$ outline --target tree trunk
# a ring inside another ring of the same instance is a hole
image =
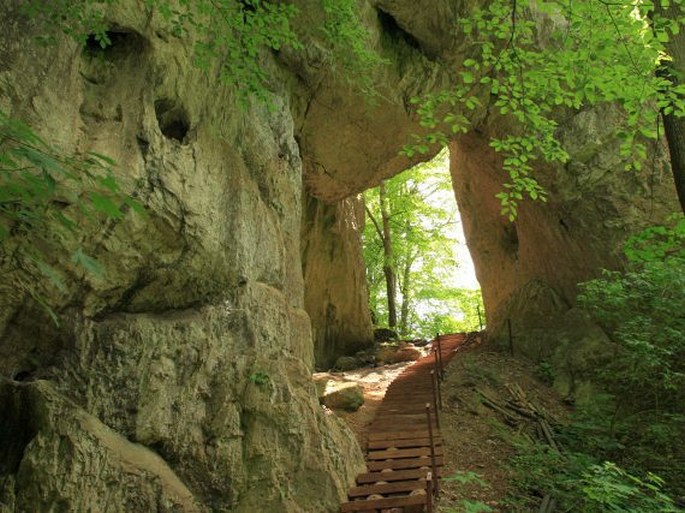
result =
[[[671,167],[675,183],[676,190],[682,210],[685,214],[685,117],[677,117],[672,113],[667,114],[662,111],[663,122],[671,160]],[[685,79],[685,30],[681,28],[680,32],[676,35],[670,34],[671,39],[665,46],[673,61],[663,62],[659,71],[660,75],[669,80],[675,85],[683,83]],[[669,8],[665,9],[661,6],[661,2],[656,1],[655,6],[655,13],[662,17],[676,20],[682,18],[683,12],[676,2],[672,2]]]
[[[397,282],[394,269],[392,237],[390,226],[390,214],[387,202],[385,183],[381,182],[379,189],[380,208],[383,233],[384,264],[383,268],[386,284],[388,307],[388,324],[391,329],[397,327],[397,311],[396,306],[397,286]]]
[[[400,291],[402,295],[402,302],[400,314],[399,333],[401,337],[406,337],[408,325],[409,307],[411,299],[410,295],[411,283],[411,271],[415,259],[413,255],[409,254],[405,262],[402,278],[400,285]]]

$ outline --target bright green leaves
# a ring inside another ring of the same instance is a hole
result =
[[[388,215],[392,247],[390,264],[398,281],[399,299],[402,305],[399,324],[401,331],[418,336],[432,336],[437,332],[444,333],[478,328],[478,308],[483,306],[479,290],[458,289],[454,285],[454,272],[457,266],[455,222],[456,206],[449,176],[446,150],[432,161],[416,166],[385,182],[385,202]],[[363,252],[366,268],[371,310],[375,313],[378,325],[386,325],[388,319],[387,290],[383,267],[385,265],[380,197],[375,189],[364,193],[368,216],[363,235]]]
[[[253,97],[269,105],[268,77],[261,62],[263,50],[279,50],[285,46],[300,50],[302,45],[289,23],[297,12],[296,7],[288,3],[273,3],[261,0],[200,0],[192,2],[181,2],[173,9],[167,0],[145,0],[148,6],[160,12],[169,25],[172,33],[179,37],[189,37],[191,30],[200,36],[195,45],[195,66],[209,74],[218,66],[220,79],[223,83],[235,87],[243,104]]]
[[[581,477],[581,491],[584,498],[583,511],[600,511],[628,513],[641,513],[647,511],[675,513],[679,511],[672,499],[663,492],[664,481],[658,476],[648,472],[644,479],[631,474],[611,462],[605,462],[601,465],[592,465]]]
[[[371,100],[379,94],[375,87],[376,77],[382,66],[388,63],[373,47],[370,34],[360,18],[358,0],[320,0],[325,16],[323,31],[331,56],[331,65],[334,71],[343,76],[349,83],[360,88],[367,95],[367,99]]]
[[[39,41],[44,44],[49,44],[54,40],[55,32],[61,32],[83,44],[91,34],[102,49],[111,44],[104,19],[107,6],[115,3],[119,0],[83,0],[79,1],[67,0],[52,0],[48,2],[41,0],[28,0],[19,3],[21,12],[29,18],[41,22],[44,33],[39,37]]]
[[[180,0],[176,2],[168,0],[144,0],[145,6],[159,14],[173,37],[193,39],[196,67],[207,73],[214,73],[216,69],[222,82],[235,88],[243,105],[253,96],[270,106],[268,78],[261,61],[265,50],[279,50],[285,46],[300,50],[302,45],[289,23],[298,11],[291,3],[272,2],[261,0]],[[71,0],[28,0],[22,3],[22,12],[30,18],[42,22],[48,40],[56,29],[83,43],[89,36],[104,49],[111,44],[107,31],[104,14],[108,5],[119,3],[121,0],[83,0],[75,2]]]
[[[625,272],[605,272],[601,278],[580,285],[579,304],[608,335],[610,356],[593,368],[591,380],[609,394],[610,406],[604,413],[606,425],[611,427],[610,436],[631,442],[622,447],[622,463],[648,466],[663,461],[681,461],[685,455],[681,441],[685,422],[685,315],[685,217],[679,213],[667,225],[650,227],[628,241],[626,251],[630,264]],[[679,511],[675,509],[649,507],[644,503],[641,510],[636,501],[638,493],[655,499],[666,500],[661,494],[661,483],[645,481],[651,488],[637,490],[621,489],[629,494],[624,497],[619,494],[612,498],[634,507],[619,511]],[[682,465],[664,465],[658,470],[676,486],[683,487]],[[597,487],[601,482],[594,482],[586,491],[589,499],[600,501],[604,493],[612,491]],[[594,478],[601,476],[608,478],[621,477],[616,469],[593,469]]]
[[[0,258],[9,264],[13,293],[30,295],[57,320],[49,305],[50,286],[61,292],[67,292],[66,271],[80,270],[94,277],[103,277],[103,269],[94,258],[86,254],[79,241],[82,233],[88,225],[98,225],[108,220],[120,220],[128,209],[142,213],[143,208],[136,200],[120,191],[120,186],[115,176],[114,160],[96,153],[72,156],[64,154],[44,141],[27,126],[0,111]]]
[[[502,204],[501,214],[508,217],[512,222],[516,219],[518,212],[518,203],[523,200],[525,195],[534,200],[546,201],[547,193],[531,175],[533,171],[532,162],[537,158],[539,149],[539,142],[532,137],[519,137],[509,136],[503,139],[492,139],[490,146],[503,155],[503,169],[508,174],[510,181],[504,184],[504,190],[496,195]],[[565,156],[560,153],[557,159],[562,160]],[[552,156],[552,148],[548,153]]]
[[[432,131],[405,148],[404,153],[408,155],[430,149],[431,143],[443,144],[453,135],[470,130],[470,121],[483,113],[480,103],[487,98],[488,115],[498,114],[509,129],[509,134],[492,141],[492,147],[503,156],[503,168],[509,178],[498,198],[502,201],[502,214],[514,219],[519,203],[523,198],[544,199],[545,193],[535,181],[534,170],[539,162],[564,163],[570,157],[557,138],[557,120],[565,109],[581,109],[611,102],[622,110],[622,124],[615,134],[620,140],[620,154],[627,170],[641,170],[647,161],[648,143],[659,139],[658,120],[659,112],[685,114],[685,88],[656,74],[659,65],[669,62],[664,46],[670,35],[678,33],[683,20],[668,19],[655,13],[651,2],[576,2],[569,0],[518,2],[495,0],[460,20],[460,26],[471,42],[472,48],[458,73],[461,82],[453,90],[414,99],[422,125]],[[458,124],[450,124],[461,115]]]
[[[659,225],[648,228],[636,235],[632,237],[626,242],[625,251],[627,257],[633,264],[646,263],[652,261],[662,260],[670,256],[678,256],[685,259],[685,217],[677,215],[671,218],[668,225]]]

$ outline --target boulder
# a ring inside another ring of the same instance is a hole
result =
[[[376,355],[376,361],[380,364],[391,364],[418,360],[421,356],[421,352],[413,346],[406,344],[407,345],[393,346],[383,346]]]
[[[330,376],[325,373],[314,374],[313,379],[317,395],[317,396],[322,403],[326,390],[328,384],[330,380]]]
[[[359,384],[351,382],[338,382],[334,384],[330,382],[323,400],[323,404],[328,407],[335,410],[356,411],[363,405],[364,401],[363,389]]]
[[[353,370],[359,368],[363,365],[361,361],[357,358],[353,356],[340,356],[336,361],[334,367],[336,370],[343,371],[348,371]]]
[[[374,340],[377,342],[386,342],[392,340],[398,340],[398,334],[394,331],[390,329],[386,328],[379,328],[374,330]]]

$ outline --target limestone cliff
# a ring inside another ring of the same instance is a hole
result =
[[[194,69],[191,43],[171,36],[134,0],[108,12],[113,45],[106,50],[83,48],[64,36],[45,49],[33,43],[33,25],[20,17],[10,2],[0,9],[0,103],[11,115],[25,120],[66,151],[96,151],[117,160],[120,181],[130,187],[149,212],[147,217],[136,216],[81,234],[86,250],[102,262],[108,274],[101,280],[63,269],[69,289],[53,301],[62,320],[58,328],[37,308],[3,295],[0,352],[0,510],[4,512],[72,511],[161,511],[312,512],[335,511],[352,477],[361,469],[361,453],[352,433],[320,407],[311,378],[313,355],[310,321],[304,307],[304,288],[300,255],[302,166],[287,89],[275,91],[276,109],[256,104],[244,109],[212,73],[203,74]]]
[[[305,200],[302,233],[303,271],[305,286],[305,308],[312,321],[315,363],[319,369],[329,369],[340,355],[350,355],[374,343],[364,268],[362,259],[360,234],[364,221],[364,210],[361,200],[354,197],[329,205],[309,196]]]
[[[627,237],[652,224],[661,222],[678,208],[673,181],[661,147],[657,149],[651,166],[641,172],[625,172],[611,120],[615,113],[610,107],[573,113],[558,129],[572,159],[564,168],[540,167],[539,180],[550,194],[548,203],[525,201],[515,222],[511,223],[500,214],[501,205],[494,195],[502,189],[503,176],[501,159],[489,145],[489,134],[496,134],[502,127],[496,119],[484,124],[479,132],[458,138],[450,147],[453,184],[468,244],[482,289],[487,316],[489,337],[509,346],[507,321],[511,322],[515,350],[535,359],[555,357],[559,368],[576,365],[591,365],[591,357],[579,363],[574,353],[593,352],[605,338],[601,330],[587,322],[575,308],[578,283],[598,276],[603,268],[620,269],[624,264],[622,248]]]
[[[463,57],[464,40],[451,23],[471,2],[439,0],[426,9],[413,0],[362,1],[359,9],[381,54],[389,60],[376,79],[380,94],[374,105],[327,62],[316,40],[323,12],[316,0],[298,0],[297,28],[306,43],[305,50],[267,53],[262,57],[274,101],[273,109],[256,102],[244,108],[213,72],[199,73],[193,65],[192,39],[178,39],[137,0],[121,0],[106,14],[114,44],[109,49],[84,48],[64,36],[45,48],[33,44],[36,27],[16,14],[17,0],[0,5],[0,107],[27,122],[67,151],[96,151],[116,159],[121,181],[144,204],[150,214],[83,230],[81,244],[105,265],[105,280],[84,275],[67,265],[60,271],[69,288],[51,299],[63,321],[58,328],[30,299],[0,293],[0,512],[5,513],[44,511],[333,512],[361,462],[361,452],[350,432],[320,408],[311,379],[315,352],[319,363],[370,339],[358,243],[359,214],[353,196],[412,163],[398,153],[417,127],[409,97],[448,86]],[[665,176],[619,174],[602,113],[578,112],[559,130],[574,146],[567,168],[544,170],[542,180],[551,192],[550,204],[525,204],[514,226],[501,218],[494,194],[499,188],[498,162],[486,142],[499,120],[478,123],[480,132],[452,142],[454,184],[485,299],[491,332],[498,335],[506,318],[512,318],[516,333],[540,334],[560,319],[577,328],[571,312],[575,283],[608,266],[620,266],[618,248],[625,237],[646,222],[660,220],[675,197]],[[2,261],[3,290],[21,290],[8,261]]]

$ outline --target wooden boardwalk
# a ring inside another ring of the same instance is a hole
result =
[[[441,335],[432,342],[432,352],[408,367],[390,385],[369,429],[366,452],[367,472],[357,475],[356,486],[348,491],[348,501],[342,504],[341,513],[355,512],[422,511],[433,512],[433,499],[439,492],[439,478],[444,459],[438,414],[441,404],[439,381],[441,372],[453,356],[456,349],[466,338],[465,334]]]

